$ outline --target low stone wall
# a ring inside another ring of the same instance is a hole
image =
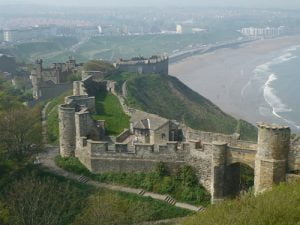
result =
[[[286,176],[286,180],[289,182],[296,182],[294,181],[300,182],[300,174],[287,174]]]
[[[186,137],[188,140],[200,140],[201,142],[205,142],[210,143],[215,141],[224,142],[228,143],[235,142],[239,139],[239,135],[237,134],[228,135],[217,133],[207,132],[199,131],[188,128],[185,129]]]
[[[153,60],[151,59],[135,61],[124,61],[115,63],[114,66],[121,71],[138,73],[141,74],[150,74],[154,73],[164,75],[168,75],[168,70],[169,62],[168,58],[164,58],[160,59],[157,59]]]
[[[171,170],[173,170],[181,166],[187,164],[183,161],[169,160],[164,160],[159,157],[157,159],[137,158],[132,158],[128,159],[127,157],[122,158],[118,158],[113,155],[111,157],[107,156],[103,157],[99,156],[95,157],[91,157],[87,154],[85,152],[81,152],[81,153],[77,155],[79,160],[93,173],[105,173],[109,172],[118,173],[144,172],[153,172],[159,162],[163,161],[167,167]]]

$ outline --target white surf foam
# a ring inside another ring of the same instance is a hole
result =
[[[258,66],[254,69],[253,74],[254,72],[253,80],[263,83],[262,87],[261,88],[263,92],[263,95],[265,100],[272,109],[272,114],[276,117],[282,120],[298,129],[300,129],[300,125],[299,125],[295,122],[287,119],[280,115],[279,116],[280,113],[291,112],[293,111],[289,106],[282,102],[282,101],[278,95],[277,97],[276,90],[272,87],[272,83],[277,80],[277,78],[276,74],[272,73],[271,69],[270,68],[271,66],[280,64],[289,61],[298,57],[298,56],[293,56],[292,51],[296,51],[300,46],[294,46],[284,51],[284,54],[264,64]],[[247,83],[247,87],[251,86]],[[267,81],[264,80],[268,77]],[[245,91],[244,89],[243,92]]]
[[[264,98],[268,104],[272,107],[272,111],[275,116],[279,118],[283,118],[277,113],[284,112],[291,112],[292,110],[287,105],[282,102],[280,98],[276,95],[275,91],[272,87],[271,85],[273,81],[277,80],[277,78],[275,74],[274,73],[270,75],[267,81],[264,86]]]

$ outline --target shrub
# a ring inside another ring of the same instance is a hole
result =
[[[210,203],[210,194],[202,186],[198,184],[198,180],[196,174],[191,166],[182,166],[173,175],[162,175],[165,174],[171,174],[166,168],[165,164],[161,162],[157,164],[155,172],[145,173],[114,173],[92,174],[81,164],[77,158],[62,158],[59,156],[54,160],[58,166],[68,171],[78,174],[82,174],[100,182],[119,184],[135,188],[141,188],[147,191],[163,194],[168,194],[174,197],[176,200],[198,205],[202,204],[205,206]]]
[[[78,159],[74,157],[64,158],[60,156],[57,156],[55,159],[55,161],[56,165],[66,170],[66,171],[73,172],[77,174],[80,174],[88,176],[92,176],[92,175],[88,169],[80,163]]]

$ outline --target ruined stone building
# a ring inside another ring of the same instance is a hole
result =
[[[140,57],[136,57],[128,60],[121,59],[114,63],[114,67],[120,70],[121,71],[131,72],[141,74],[150,74],[152,73],[164,75],[168,75],[168,70],[169,60],[167,56],[158,56],[156,55],[149,58]]]
[[[248,142],[240,140],[238,134],[227,135],[194,130],[176,122],[152,114],[129,108],[127,113],[131,116],[130,126],[116,137],[105,136],[105,121],[94,121],[91,116],[95,110],[95,98],[92,94],[101,89],[113,92],[113,81],[94,81],[92,76],[80,81],[74,82],[73,95],[65,98],[65,104],[59,106],[60,155],[64,157],[75,156],[93,173],[114,172],[145,172],[153,170],[157,162],[164,162],[169,168],[175,168],[181,165],[191,165],[196,171],[199,181],[211,194],[213,203],[220,201],[229,196],[234,196],[239,192],[240,178],[240,167],[243,163],[254,169],[255,193],[261,192],[275,184],[285,181],[290,176],[292,171],[300,170],[300,146],[291,144],[290,137],[290,127],[258,123],[258,142]]]
[[[131,133],[134,135],[133,143],[138,144],[138,143],[145,144],[165,144],[169,141],[174,141],[179,140],[181,132],[179,127],[179,123],[175,121],[170,120],[151,114],[146,114],[140,111],[136,111],[131,119],[130,124]]]
[[[44,68],[43,64],[43,60],[36,60],[36,61],[32,70],[30,78],[32,83],[33,89],[33,98],[37,100],[43,100],[48,99],[52,97],[58,96],[59,94],[72,87],[71,76],[76,74],[81,65],[77,64],[75,60],[70,57],[68,61],[64,63],[53,63],[52,66],[48,68]]]

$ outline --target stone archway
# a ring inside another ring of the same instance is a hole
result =
[[[226,197],[235,197],[239,195],[241,191],[246,191],[250,188],[254,186],[254,169],[247,165],[242,163],[237,162],[226,166],[225,169],[225,174],[224,193]]]
[[[290,148],[290,127],[262,124],[258,124],[258,141],[256,154],[252,159],[254,167],[254,189],[256,194],[262,192],[267,189],[272,187],[272,185],[285,181],[288,168],[288,156]],[[220,143],[216,142],[212,144],[212,158],[211,181],[211,187],[212,203],[216,203],[237,192],[237,182],[240,173],[237,165],[228,167],[227,162],[233,160],[229,158],[230,149],[227,143]],[[239,152],[248,151],[240,148]]]

